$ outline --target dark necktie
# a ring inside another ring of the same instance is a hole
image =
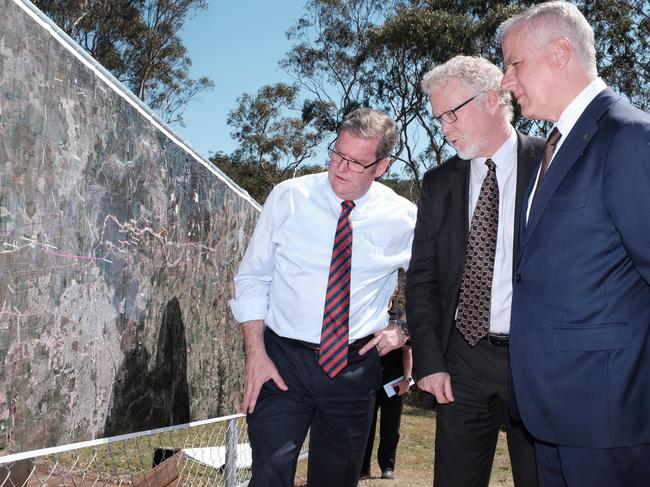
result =
[[[488,334],[490,321],[491,292],[497,237],[499,209],[499,191],[496,173],[496,167],[492,159],[487,159],[486,163],[488,171],[481,187],[477,203],[472,216],[465,260],[461,281],[456,326],[469,344],[473,346]]]
[[[319,364],[332,379],[347,365],[350,295],[350,284],[352,249],[352,227],[350,219],[350,213],[356,204],[352,201],[346,200],[341,203],[342,207],[338,222],[333,246],[324,311],[321,335]]]
[[[537,183],[533,197],[532,201],[533,201],[539,189],[543,179],[550,165],[550,162],[554,153],[556,146],[562,135],[558,129],[554,127],[547,139],[540,171]]]

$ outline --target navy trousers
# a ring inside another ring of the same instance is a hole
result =
[[[333,379],[329,378],[318,364],[318,354],[279,336],[267,328],[265,332],[266,351],[288,386],[288,391],[282,391],[271,381],[264,384],[253,413],[247,416],[253,463],[250,487],[293,487],[298,456],[307,433],[311,427],[308,462],[308,486],[313,487],[353,487],[357,485],[375,403],[376,393],[381,381],[381,365],[375,348],[361,357],[355,350],[349,350],[348,366]]]
[[[610,448],[581,448],[550,444],[543,442],[535,441],[535,449],[538,465],[539,483],[540,487],[647,487],[650,483],[650,445],[646,444],[628,447]]]

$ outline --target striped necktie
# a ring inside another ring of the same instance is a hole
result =
[[[350,295],[350,284],[352,249],[352,227],[350,219],[350,213],[356,204],[352,201],[346,200],[341,203],[342,207],[337,226],[331,259],[321,335],[319,364],[332,379],[347,365]]]

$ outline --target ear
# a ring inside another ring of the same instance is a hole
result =
[[[573,52],[571,41],[567,37],[563,36],[558,38],[553,41],[553,54],[556,65],[562,70],[568,63],[572,56],[572,50]]]
[[[487,105],[492,113],[499,109],[500,103],[499,95],[498,90],[491,89],[486,94]]]
[[[375,179],[378,179],[385,173],[389,166],[391,162],[391,157],[387,157],[383,159],[376,166],[374,176]]]

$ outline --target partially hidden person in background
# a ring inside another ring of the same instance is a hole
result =
[[[375,180],[386,171],[396,139],[396,124],[386,113],[362,107],[347,115],[331,148],[328,172],[286,180],[271,190],[235,279],[236,295],[230,306],[243,331],[246,353],[245,391],[242,407],[246,413],[253,458],[251,486],[292,487],[299,451],[310,428],[308,483],[312,487],[357,486],[381,373],[379,356],[403,345],[407,338],[403,329],[387,322],[386,308],[396,286],[398,269],[408,266],[417,207]]]
[[[434,476],[435,487],[488,487],[500,426],[505,426],[514,482],[517,487],[533,487],[538,485],[532,437],[510,413],[510,366],[508,357],[513,271],[520,236],[518,222],[524,194],[543,147],[543,140],[531,138],[517,132],[510,123],[513,113],[510,94],[501,89],[502,72],[486,59],[467,56],[457,56],[425,73],[421,86],[429,96],[434,117],[447,141],[456,149],[457,154],[425,174],[418,209],[411,263],[407,273],[406,296],[407,317],[413,350],[414,372],[419,388],[434,395],[437,401]]]
[[[396,455],[400,436],[400,428],[404,397],[412,385],[412,351],[408,342],[400,348],[396,349],[381,357],[382,373],[382,387],[378,389],[376,402],[361,472],[361,478],[370,478],[372,457],[377,420],[379,412],[379,443],[377,451],[377,459],[381,472],[381,478],[391,480],[395,478]],[[404,310],[392,300],[388,312],[391,322],[398,323],[401,327],[406,325]],[[393,390],[390,397],[386,390],[386,384],[395,383],[391,386]],[[402,378],[397,382],[393,381]]]
[[[514,94],[525,117],[553,122],[544,156],[525,198],[513,296],[510,349],[512,374],[517,402],[524,423],[534,437],[541,486],[638,487],[650,485],[650,117],[613,92],[597,74],[594,31],[575,4],[554,1],[533,6],[503,23],[498,31],[507,70],[501,86]]]

